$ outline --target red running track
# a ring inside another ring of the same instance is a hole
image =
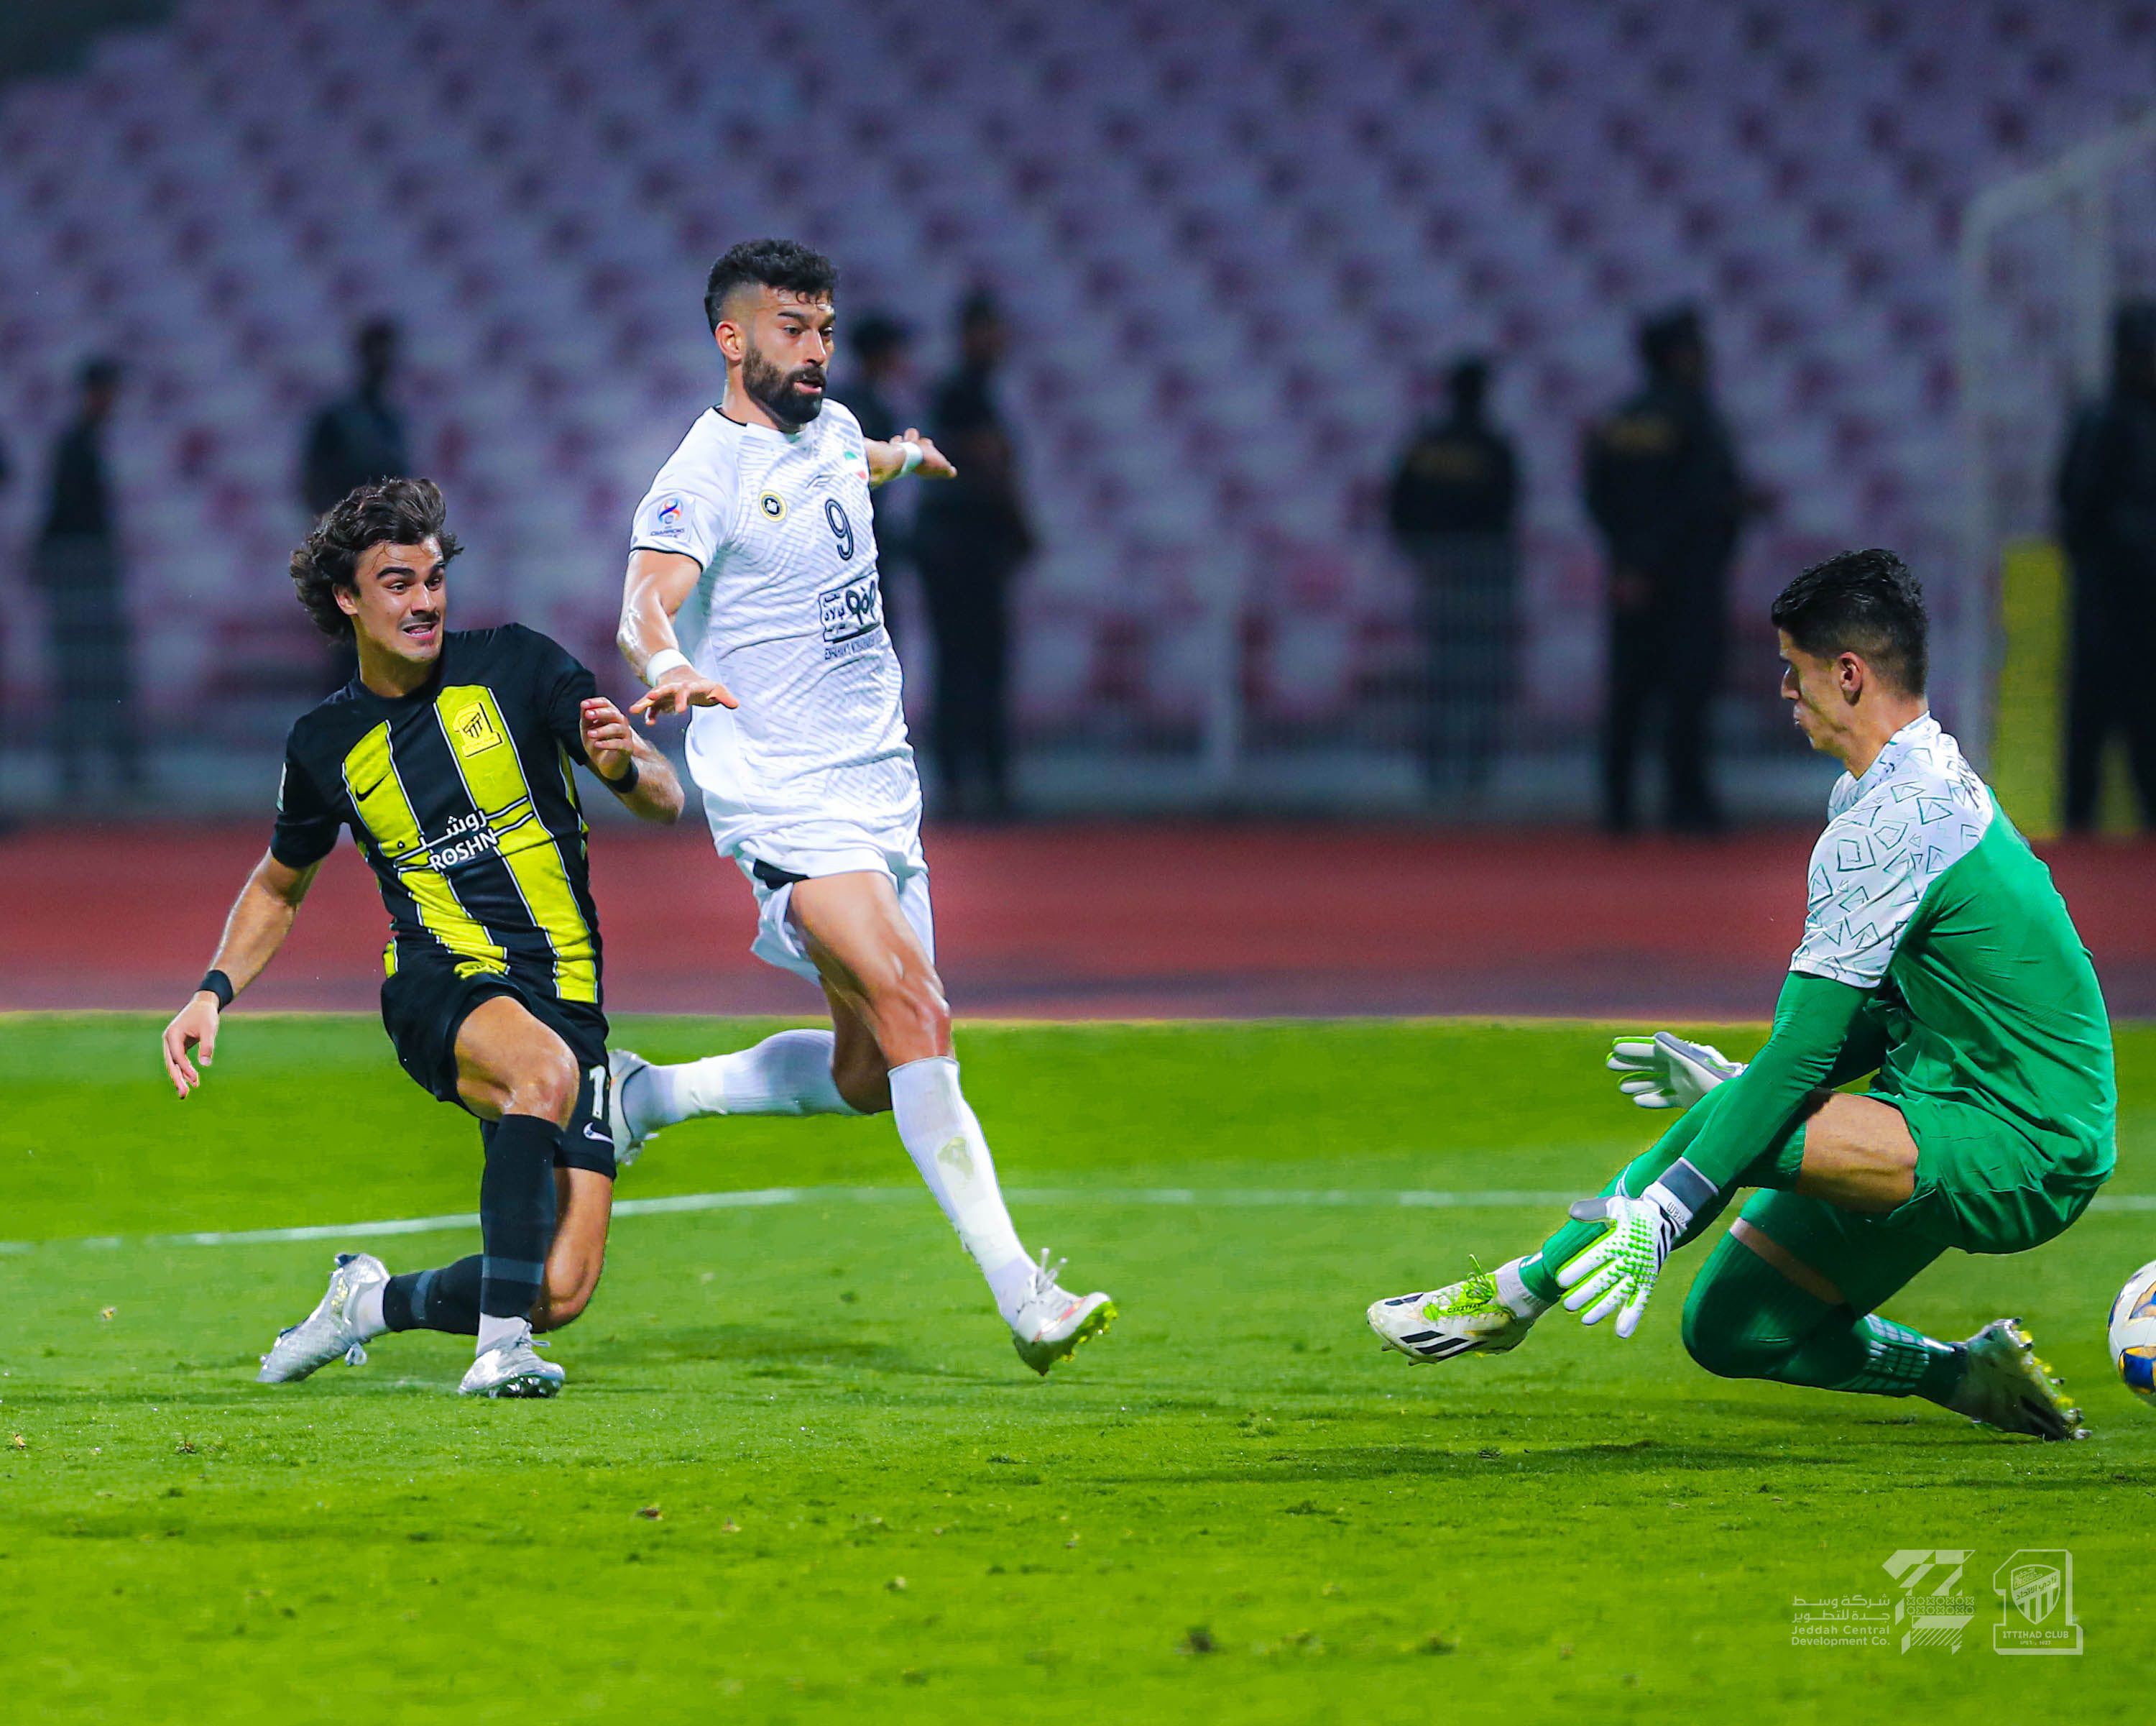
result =
[[[976,1016],[1147,1017],[1453,1014],[1766,1017],[1799,927],[1809,834],[1791,829],[1720,841],[1613,840],[1569,831],[1440,832],[1375,826],[1086,824],[929,835],[942,966],[958,1011]],[[1,1009],[176,1008],[206,963],[228,902],[264,843],[261,828],[177,826],[33,830],[0,841]],[[749,958],[752,900],[737,870],[716,860],[701,825],[658,834],[608,826],[593,835],[594,885],[606,935],[608,1004],[619,1010],[814,1013],[815,992]],[[264,1007],[372,1009],[387,924],[369,873],[346,844],[326,863],[288,948],[248,999]],[[2047,850],[2118,1014],[2156,1015],[2156,845],[2090,842]]]

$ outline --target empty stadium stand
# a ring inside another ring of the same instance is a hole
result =
[[[292,472],[303,416],[341,378],[352,325],[380,310],[407,326],[406,403],[466,540],[465,613],[510,608],[605,657],[629,511],[653,468],[716,387],[697,298],[714,253],[757,231],[795,232],[839,256],[847,306],[886,305],[937,333],[969,284],[998,286],[1018,327],[1011,382],[1046,547],[1026,593],[1020,699],[1029,734],[1126,749],[1191,746],[1231,650],[1249,737],[1380,736],[1405,645],[1405,593],[1377,532],[1373,496],[1428,366],[1463,345],[1502,354],[1499,413],[1522,440],[1529,481],[1530,739],[1574,734],[1593,706],[1599,621],[1594,556],[1574,494],[1581,422],[1630,383],[1631,315],[1681,295],[1709,307],[1725,403],[1780,513],[1747,558],[1753,594],[1808,550],[1884,540],[1943,561],[1951,523],[1949,259],[1958,208],[1974,187],[2137,110],[2156,70],[2156,8],[2141,0],[1604,3],[1098,0],[1094,3],[735,0],[190,0],[167,26],[103,39],[80,71],[0,87],[0,433],[22,460],[58,420],[77,357],[109,347],[132,370],[119,455],[148,689],[157,710],[236,740],[275,734],[317,660],[281,574],[301,521]],[[18,698],[34,687],[34,648],[17,630],[8,660]],[[31,485],[0,496],[11,544],[26,530]]]

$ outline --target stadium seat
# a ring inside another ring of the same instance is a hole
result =
[[[925,331],[924,372],[942,364],[950,301],[976,280],[1001,290],[1019,332],[1008,386],[1050,542],[1022,601],[1021,705],[1036,734],[1093,723],[1107,643],[1173,627],[1132,614],[1113,572],[1171,564],[1273,616],[1265,637],[1352,707],[1398,610],[1368,501],[1434,360],[1468,344],[1500,348],[1500,406],[1521,440],[1538,555],[1589,570],[1593,547],[1574,496],[1581,424],[1630,386],[1629,321],[1640,308],[1683,294],[1707,298],[1727,403],[1751,464],[1802,535],[1936,545],[1948,533],[1949,215],[1977,185],[2087,133],[2140,100],[2148,8],[2004,8],[1966,27],[1953,9],[1825,0],[1794,30],[1775,13],[1690,0],[1616,12],[1590,1],[1422,9],[1345,0],[1319,18],[1210,0],[1132,0],[1077,13],[1038,0],[947,7],[833,0],[814,28],[763,0],[650,0],[603,15],[573,0],[187,0],[170,27],[107,39],[79,74],[0,86],[0,423],[17,448],[52,429],[75,357],[111,346],[136,368],[126,419],[145,452],[127,514],[136,538],[233,511],[270,547],[296,527],[291,474],[305,414],[339,384],[351,324],[380,311],[403,321],[423,460],[445,474],[475,563],[513,571],[517,609],[599,660],[629,502],[714,387],[695,290],[715,248],[756,230],[795,228],[840,254],[852,302],[887,303]],[[1187,719],[1190,696],[1142,652],[1147,670],[1111,680],[1139,726]],[[1536,665],[1591,662],[1594,607],[1537,611]],[[428,126],[393,125],[356,93],[391,62],[433,94]],[[281,557],[214,584],[232,628],[281,598]],[[1315,547],[1332,562],[1322,605],[1288,599]],[[143,547],[134,561],[148,595],[179,576]],[[1753,540],[1755,563],[1784,555],[1779,528]]]

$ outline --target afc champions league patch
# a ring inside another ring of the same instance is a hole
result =
[[[784,500],[774,491],[765,491],[758,499],[758,509],[765,517],[774,523],[782,522],[785,520],[788,509]]]
[[[686,532],[679,496],[670,496],[660,501],[655,516],[653,532],[659,537],[682,537]]]

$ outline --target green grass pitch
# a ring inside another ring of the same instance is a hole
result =
[[[778,1187],[833,1189],[786,1205],[623,1218],[592,1313],[556,1340],[569,1386],[552,1404],[470,1404],[451,1395],[469,1345],[409,1335],[284,1390],[251,1383],[258,1352],[317,1298],[334,1244],[152,1245],[146,1236],[467,1212],[476,1199],[476,1135],[404,1080],[366,1020],[234,1019],[207,1091],[183,1107],[162,1084],[148,1018],[0,1020],[10,1081],[0,1126],[0,1718],[126,1722],[860,1720],[1291,1721],[1691,1719],[1719,1705],[1771,1719],[2118,1718],[2143,1699],[2156,1420],[2112,1379],[2102,1354],[2105,1304],[2130,1269],[2156,1255],[2156,1214],[2112,1204],[2026,1259],[1943,1261],[1889,1311],[1948,1336],[2018,1312],[2083,1400],[2095,1440],[2054,1448],[1993,1439],[1928,1405],[1713,1380],[1681,1356],[1676,1321],[1697,1252],[1677,1262],[1632,1344],[1555,1315],[1513,1355],[1416,1369],[1377,1349],[1362,1307],[1531,1245],[1553,1213],[1518,1202],[1402,1207],[1393,1193],[1590,1192],[1655,1129],[1599,1071],[1606,1027],[1430,1022],[968,1029],[961,1052],[1024,1234],[1119,1299],[1120,1324],[1046,1382],[1025,1371],[885,1121],[703,1122],[668,1133],[622,1183],[622,1198]],[[1960,1648],[1794,1646],[1794,1603],[1896,1594],[1881,1562],[1899,1549],[1964,1549],[1974,1613]],[[1993,1569],[2018,1548],[2070,1549],[2086,1651],[2078,1659],[1994,1654]],[[2156,1029],[2122,1031],[2122,1194],[2156,1194]],[[737,1045],[767,1026],[644,1020],[620,1039],[664,1059]],[[364,1242],[401,1269],[472,1251],[476,1233],[450,1230]]]

